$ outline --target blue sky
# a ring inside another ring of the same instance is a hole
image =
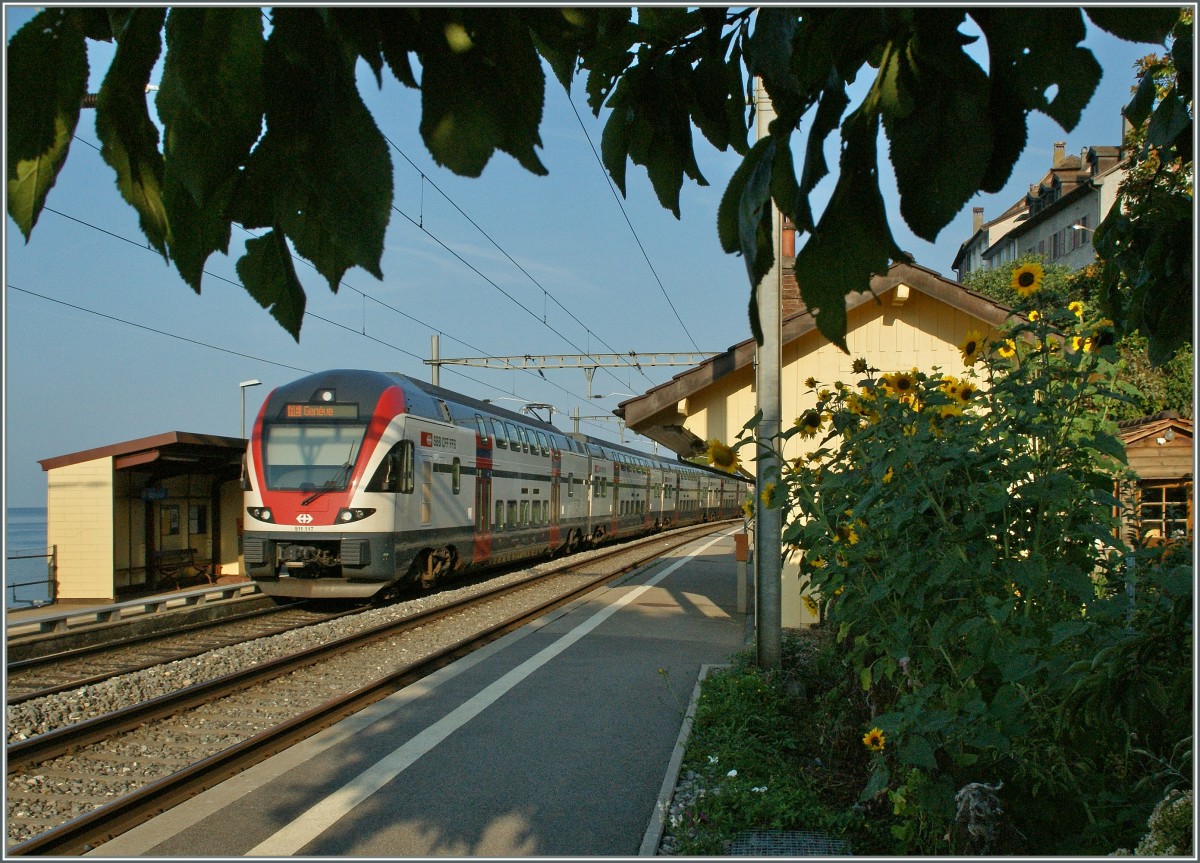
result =
[[[365,102],[392,143],[396,208],[387,232],[382,283],[362,270],[350,270],[337,294],[303,262],[297,266],[309,298],[299,345],[237,283],[234,264],[248,235],[234,228],[230,257],[210,257],[201,295],[196,295],[146,244],[99,153],[93,114],[84,111],[64,170],[27,245],[10,218],[5,229],[5,494],[7,506],[44,506],[45,476],[36,460],[174,430],[235,436],[240,432],[241,381],[258,378],[264,385],[247,390],[247,424],[270,389],[315,370],[345,367],[383,369],[429,380],[430,337],[440,331],[442,357],[722,350],[748,337],[746,271],[740,258],[722,254],[715,235],[716,208],[739,157],[713,150],[697,133],[697,161],[710,186],[684,185],[680,221],[659,206],[643,169],[629,166],[627,196],[619,205],[596,159],[603,120],[592,119],[578,82],[570,99],[552,78],[548,83],[540,156],[550,176],[531,176],[506,155],[497,154],[479,179],[462,179],[433,164],[418,137],[419,95],[386,78],[381,91],[369,75],[360,77]],[[1077,129],[1068,134],[1042,114],[1031,115],[1029,140],[1004,192],[972,201],[932,244],[916,239],[902,223],[894,194],[884,188],[897,241],[923,265],[953,277],[950,265],[960,244],[971,235],[971,206],[982,206],[990,219],[1017,200],[1049,168],[1054,141],[1066,141],[1068,155],[1086,146],[1119,143],[1121,106],[1128,100],[1134,60],[1155,49],[1095,34],[1087,41],[1106,72]],[[515,409],[525,402],[551,403],[559,426],[570,429],[569,414],[608,415],[620,400],[669,379],[682,368],[596,371],[590,403],[581,369],[534,373],[443,367],[441,385]],[[36,10],[9,6],[5,10],[6,41]],[[91,57],[95,93],[112,49],[99,43]],[[618,423],[591,419],[582,430],[617,440]],[[649,448],[649,442],[626,433],[626,441]]]

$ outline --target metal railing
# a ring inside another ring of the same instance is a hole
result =
[[[10,550],[6,555],[5,579],[8,592],[8,607],[38,607],[56,602],[57,594],[57,561],[56,546],[52,545],[45,548],[21,550]]]

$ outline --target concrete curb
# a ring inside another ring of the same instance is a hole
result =
[[[638,856],[655,856],[663,835],[666,822],[692,726],[702,684],[709,671],[716,668],[726,668],[728,664],[706,664],[701,667],[666,773],[655,807],[638,852]]]

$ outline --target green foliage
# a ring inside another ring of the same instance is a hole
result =
[[[770,201],[809,238],[796,258],[796,274],[822,334],[845,349],[844,296],[869,289],[870,276],[909,256],[897,247],[879,189],[878,136],[884,129],[900,193],[900,214],[918,235],[932,241],[975,193],[1001,190],[1026,142],[1026,115],[1040,110],[1070,130],[1094,92],[1101,68],[1082,42],[1087,20],[1122,38],[1162,40],[1177,18],[1173,9],[1060,8],[816,7],[804,9],[632,8],[275,7],[265,28],[258,9],[180,7],[107,11],[81,7],[42,12],[13,36],[8,47],[9,214],[28,238],[67,153],[87,78],[85,39],[116,39],[118,48],[97,103],[97,128],[122,193],[137,210],[148,239],[198,291],[205,258],[228,247],[231,224],[271,229],[336,286],[347,267],[359,266],[377,276],[391,202],[392,168],[385,141],[358,96],[353,69],[361,57],[381,85],[384,70],[423,94],[419,130],[435,161],[464,176],[479,176],[495,151],[507,153],[533,174],[546,171],[538,157],[547,61],[562,87],[582,77],[592,112],[610,109],[602,140],[603,163],[623,191],[628,161],[645,168],[661,204],[677,215],[684,178],[703,184],[694,149],[693,126],[715,147],[744,155],[720,207],[718,234],[724,250],[745,256],[751,292],[774,263]],[[304,294],[290,266],[267,266],[260,248],[238,263],[253,275],[246,288],[298,339]],[[1179,59],[1178,98],[1161,100],[1150,127],[1180,145],[1190,134],[1190,67]],[[748,86],[759,76],[777,113],[764,144],[749,146]],[[829,135],[841,129],[839,180],[818,222],[808,198],[829,170],[822,152]],[[166,28],[167,49],[158,107],[165,135],[161,147],[143,95]],[[987,71],[970,58],[959,30],[969,18],[981,29],[989,58]],[[1144,258],[1151,279],[1181,262],[1174,247]],[[814,107],[801,166],[793,164],[792,139]],[[847,89],[861,73],[873,76],[864,101],[852,108]]]
[[[1140,65],[1138,90],[1124,112],[1135,131],[1126,144],[1131,153],[1127,165],[1131,172],[1119,188],[1117,201],[1096,230],[1092,241],[1101,260],[1101,301],[1107,315],[1117,323],[1119,333],[1141,332],[1148,340],[1148,355],[1155,366],[1164,364],[1192,339],[1194,222],[1193,155],[1193,24],[1191,10],[1182,10],[1171,33],[1171,49],[1167,58],[1149,57]]]
[[[843,807],[831,788],[838,779],[809,724],[810,713],[785,676],[766,674],[755,667],[750,656],[744,654],[731,668],[716,670],[705,678],[682,768],[684,774],[693,774],[693,789],[685,805],[675,808],[666,829],[676,842],[674,853],[688,855],[718,855],[727,852],[723,843],[742,830],[798,829],[826,831],[835,836],[861,826],[861,817]],[[804,669],[806,687],[826,684],[810,665]],[[801,643],[789,638],[785,647],[795,663]]]
[[[955,853],[977,852],[978,832],[964,832],[953,791],[978,782],[997,790],[1005,821],[986,832],[992,852],[1098,853],[1127,840],[1171,779],[1160,768],[1191,730],[1192,571],[1187,559],[1135,553],[1118,541],[1116,484],[1124,475],[1124,450],[1103,407],[1112,403],[1118,356],[1107,324],[1076,309],[1044,307],[1033,322],[1021,321],[993,345],[973,333],[963,345],[966,377],[914,370],[881,374],[859,359],[857,389],[844,385],[818,394],[818,424],[801,420],[781,436],[785,440],[829,429],[812,459],[795,459],[778,479],[786,487],[784,544],[803,553],[800,572],[821,598],[823,619],[836,631],[847,680],[861,691],[867,708],[857,719],[866,774],[859,797],[874,812],[891,805],[899,850],[930,852],[932,838],[949,834]],[[1018,310],[1042,301],[1036,292]]]
[[[1192,417],[1194,397],[1193,353],[1191,345],[1183,345],[1171,359],[1159,365],[1152,364],[1149,354],[1149,341],[1139,333],[1131,333],[1116,341],[1118,355],[1116,385],[1121,397],[1106,404],[1110,416],[1117,421],[1149,416],[1165,410],[1175,410],[1182,417]],[[1038,255],[1027,255],[994,268],[977,270],[968,274],[963,283],[969,288],[1010,307],[1019,306],[1022,298],[1010,287],[1014,269],[1029,263],[1037,263],[1044,268],[1044,282],[1035,304],[1040,308],[1051,308],[1077,302],[1094,308],[1104,289],[1098,265],[1074,271],[1061,264],[1046,264]]]

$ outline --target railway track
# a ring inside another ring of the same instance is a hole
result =
[[[356,631],[189,686],[8,745],[7,816],[10,855],[81,854],[111,838],[538,617],[722,525],[707,524],[535,567],[532,574],[498,579],[502,585],[476,585],[465,598],[447,594],[447,602],[412,614],[386,608],[360,615],[371,620]]]
[[[202,654],[218,648],[284,632],[354,613],[350,611],[323,612],[296,605],[261,609],[232,618],[189,625],[169,634],[155,633],[113,643],[92,645],[26,660],[10,662],[6,666],[5,697],[6,705],[16,705],[41,697],[93,685],[112,678]]]

